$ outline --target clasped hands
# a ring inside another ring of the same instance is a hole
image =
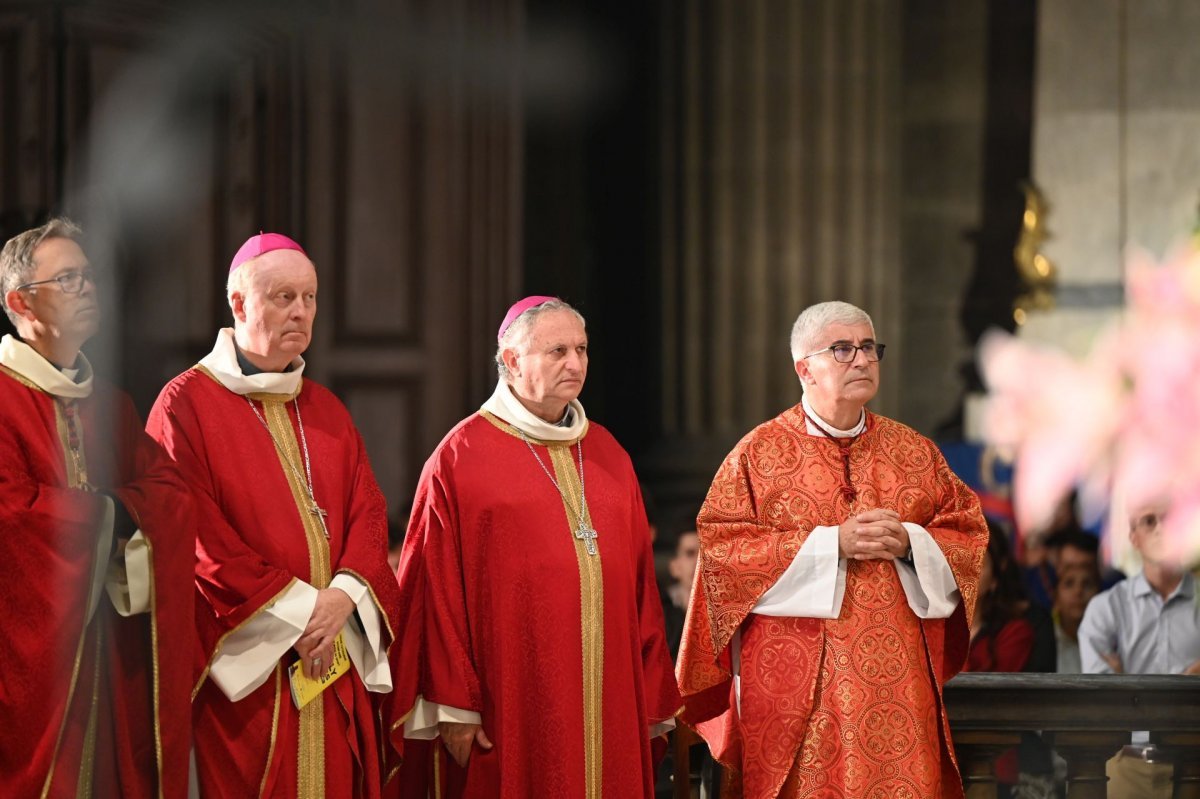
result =
[[[857,560],[869,560],[873,559],[892,560],[905,557],[909,553],[910,543],[908,533],[901,522],[899,514],[892,510],[877,508],[852,515],[838,527],[839,557]]]
[[[337,588],[319,589],[314,608],[304,631],[293,646],[301,658],[303,673],[311,679],[317,679],[327,671],[333,662],[333,641],[344,626],[349,616],[355,609],[355,604],[345,592]]]

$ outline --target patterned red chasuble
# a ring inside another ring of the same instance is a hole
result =
[[[934,444],[908,427],[869,413],[866,430],[850,448],[850,475],[858,496],[849,501],[839,443],[807,432],[799,405],[749,433],[726,459],[713,482],[698,519],[701,548],[699,572],[681,648],[678,676],[686,704],[682,719],[697,727],[730,772],[729,795],[753,797],[960,797],[962,793],[941,701],[941,685],[962,667],[968,644],[967,616],[972,610],[987,533],[976,496],[950,471]],[[910,609],[893,562],[848,560],[845,597],[837,619],[766,617],[749,613],[764,592],[780,578],[814,527],[838,525],[851,514],[881,506],[930,531],[953,570],[964,600],[950,619],[920,621]],[[740,713],[732,696],[732,638],[740,628]]]

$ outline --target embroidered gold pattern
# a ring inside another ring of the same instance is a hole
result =
[[[256,618],[277,602],[279,598],[286,594],[296,582],[296,578],[293,578],[273,597],[258,610],[235,627],[221,635],[214,647],[209,660],[193,688],[191,694],[191,700],[194,702],[210,671],[214,660],[227,638],[240,630],[251,621]]]
[[[98,626],[95,633],[94,659],[91,699],[80,764],[76,793],[77,799],[91,799],[93,792],[95,761],[95,753],[98,718],[101,665],[101,634]]]
[[[143,535],[149,556],[149,574],[150,626],[152,649],[152,679],[154,712],[153,719],[155,743],[156,761],[158,772],[158,794],[160,799],[163,795],[164,773],[164,760],[161,731],[162,710],[161,703],[157,616],[154,570],[153,566],[154,560],[153,546],[148,536]],[[140,530],[142,524],[135,511],[130,511]]]
[[[68,690],[64,713],[56,740],[50,766],[41,793],[42,799],[48,796],[54,779],[56,763],[70,712],[74,702],[82,663],[82,658],[90,627],[85,617],[85,621],[77,646],[75,660]],[[81,488],[79,472],[69,456],[70,446],[66,422],[61,405],[57,400],[54,404],[56,416],[56,427],[64,457],[68,488]],[[89,745],[85,735],[85,747],[80,764],[94,762],[94,734]],[[28,381],[5,367],[4,371],[11,374],[24,384],[29,385]],[[97,672],[100,667],[100,660],[98,654],[94,665]],[[95,702],[97,686],[93,684],[93,709]],[[82,443],[79,442],[79,457],[83,458]],[[77,791],[81,788],[81,784],[77,782]],[[86,615],[87,605],[83,611]],[[99,642],[97,635],[97,647]]]
[[[277,662],[274,671],[275,694],[271,733],[269,741],[269,745],[259,792],[260,799],[265,795],[270,768],[274,753],[277,737],[282,694],[282,664]]]
[[[599,799],[602,791],[602,686],[604,656],[603,579],[600,554],[589,555],[583,540],[576,537],[573,532],[581,520],[571,518],[577,508],[582,508],[585,523],[591,528],[590,509],[584,504],[579,476],[569,446],[551,443],[548,448],[558,482],[562,489],[564,507],[577,558],[580,580],[583,679],[583,724],[585,767],[585,786],[587,799]]]
[[[310,565],[310,583],[319,590],[328,587],[331,577],[329,542],[317,518],[307,511],[308,503],[307,488],[284,458],[291,459],[291,463],[304,463],[298,441],[285,403],[277,399],[263,400],[263,416],[267,421],[269,433],[278,445],[276,449],[281,468],[288,482],[308,546]],[[304,799],[318,799],[324,796],[324,701],[309,704],[299,711],[298,770],[298,795]]]

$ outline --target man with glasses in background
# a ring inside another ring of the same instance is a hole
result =
[[[186,796],[189,741],[189,719],[192,540],[185,535],[189,497],[169,460],[145,433],[129,396],[95,378],[81,347],[99,331],[100,307],[92,269],[78,241],[80,228],[61,217],[10,239],[0,253],[0,280],[6,313],[18,332],[0,339],[0,561],[6,570],[0,588],[0,635],[7,649],[0,699],[0,796]]]
[[[1165,512],[1153,506],[1133,515],[1130,521],[1130,542],[1142,559],[1142,571],[1092,598],[1077,632],[1083,673],[1177,674],[1200,675],[1200,606],[1196,601],[1195,579],[1168,551],[1160,529]],[[1108,796],[1117,799],[1171,799],[1173,766],[1163,753],[1148,743],[1148,733],[1134,732],[1133,742],[1108,762]]]
[[[966,656],[977,582],[988,534],[977,497],[953,474],[933,443],[906,426],[865,410],[877,391],[883,350],[867,313],[844,302],[825,302],[806,309],[797,319],[790,336],[794,368],[804,390],[801,402],[750,432],[723,461],[698,517],[699,563],[677,669],[685,706],[680,716],[706,739],[715,757],[727,767],[734,796],[793,797],[814,795],[960,797],[963,789],[950,750],[949,726],[939,697],[942,684],[960,670]]]

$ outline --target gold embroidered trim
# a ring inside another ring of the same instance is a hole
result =
[[[600,553],[589,555],[584,542],[575,536],[571,517],[575,508],[581,508],[587,525],[593,527],[589,509],[584,502],[580,479],[568,445],[555,442],[548,449],[561,492],[568,523],[567,530],[574,544],[580,576],[584,751],[585,759],[585,786],[587,799],[600,799],[603,784],[602,763],[602,689],[604,654],[603,582]]]
[[[81,665],[82,655],[87,636],[87,627],[85,626],[77,647],[74,666],[68,690],[63,717],[56,740],[50,766],[43,787],[41,794],[42,799],[48,796],[53,780],[59,749],[61,745],[74,697]]]
[[[225,640],[277,602],[282,596],[288,592],[297,581],[294,576],[279,592],[266,602],[254,613],[230,630],[222,634],[214,646],[207,663],[191,692],[191,698],[193,702],[206,679],[217,654],[220,650]]]
[[[242,395],[261,402],[289,402],[299,395],[302,389],[303,383],[302,379],[298,384],[295,392],[287,393],[255,392]],[[211,379],[223,387],[229,390],[213,372],[206,367],[200,364],[196,364],[193,368]]]
[[[549,447],[561,446],[565,447],[574,446],[577,442],[585,437],[590,427],[590,421],[586,421],[579,437],[570,440],[556,441],[543,440],[526,433],[524,437],[534,444]],[[522,438],[522,433],[514,426],[486,410],[480,410],[479,415],[499,429],[517,438]]]
[[[281,705],[282,689],[282,663],[277,663],[274,670],[275,684],[275,694],[271,733],[269,741],[269,745],[262,779],[260,783],[259,795],[260,799],[265,795],[268,778],[273,760],[277,737]]]
[[[343,568],[338,570],[338,574],[346,574],[354,577],[364,584],[367,589],[389,635],[389,640],[388,644],[384,649],[385,653],[389,651],[392,644],[396,639],[389,619],[371,584],[365,577],[354,570]]]
[[[404,725],[405,722],[410,718],[414,711],[417,703],[415,703],[407,712],[406,711],[400,719],[393,723],[391,727],[392,732]]]
[[[44,394],[50,394],[46,390],[34,383],[22,374],[5,365],[0,364],[0,371],[8,375],[26,387],[37,391]]]
[[[70,433],[64,408],[63,402],[56,399],[54,403],[56,427],[63,455],[68,488],[82,488],[86,490],[93,490],[88,483],[87,467],[82,425],[80,420],[76,434],[78,449],[73,449],[70,444]]]
[[[160,671],[154,567],[154,550],[149,537],[142,532],[148,556],[150,616],[150,626],[152,649],[152,684],[154,713],[153,717],[156,760],[158,771],[158,796],[162,799],[165,769],[161,730],[162,711],[161,706]],[[131,509],[130,513],[140,531],[141,522],[135,510]]]
[[[43,787],[41,795],[43,799],[48,796],[53,780],[57,758],[75,697],[85,644],[87,640],[90,623],[86,615],[78,644],[62,720],[55,744],[50,766]],[[76,462],[70,455],[69,439],[66,422],[61,403],[55,401],[56,430],[64,457],[64,464],[68,488],[79,488],[81,484]],[[0,366],[6,372],[22,383],[40,391],[22,376],[6,367]],[[97,690],[95,682],[101,664],[98,655],[95,664],[96,674],[93,680],[93,711]],[[80,440],[79,460],[83,461],[82,429],[77,433]],[[92,596],[90,590],[84,612],[91,606]],[[89,719],[89,730],[93,732],[92,743],[94,747],[94,731]],[[83,761],[87,761],[86,738],[85,734],[85,749]],[[83,786],[77,783],[77,791]]]
[[[298,782],[297,792],[299,799],[319,799],[324,796],[324,728],[323,697],[319,701],[311,702],[299,711],[299,754],[297,766]]]
[[[310,565],[310,583],[319,590],[328,587],[331,579],[329,543],[317,517],[308,512],[309,502],[307,488],[285,459],[290,459],[292,464],[303,463],[303,457],[285,402],[279,399],[263,400],[263,416],[267,421],[269,433],[277,444],[276,451],[280,466],[290,487],[298,516],[303,528],[308,548]],[[318,799],[324,796],[324,698],[307,705],[299,711],[299,727],[297,769],[299,796],[303,799]]]
[[[95,640],[94,665],[92,679],[92,690],[87,724],[82,748],[76,792],[77,799],[91,799],[94,785],[95,755],[99,705],[101,662],[101,631],[97,625]]]

